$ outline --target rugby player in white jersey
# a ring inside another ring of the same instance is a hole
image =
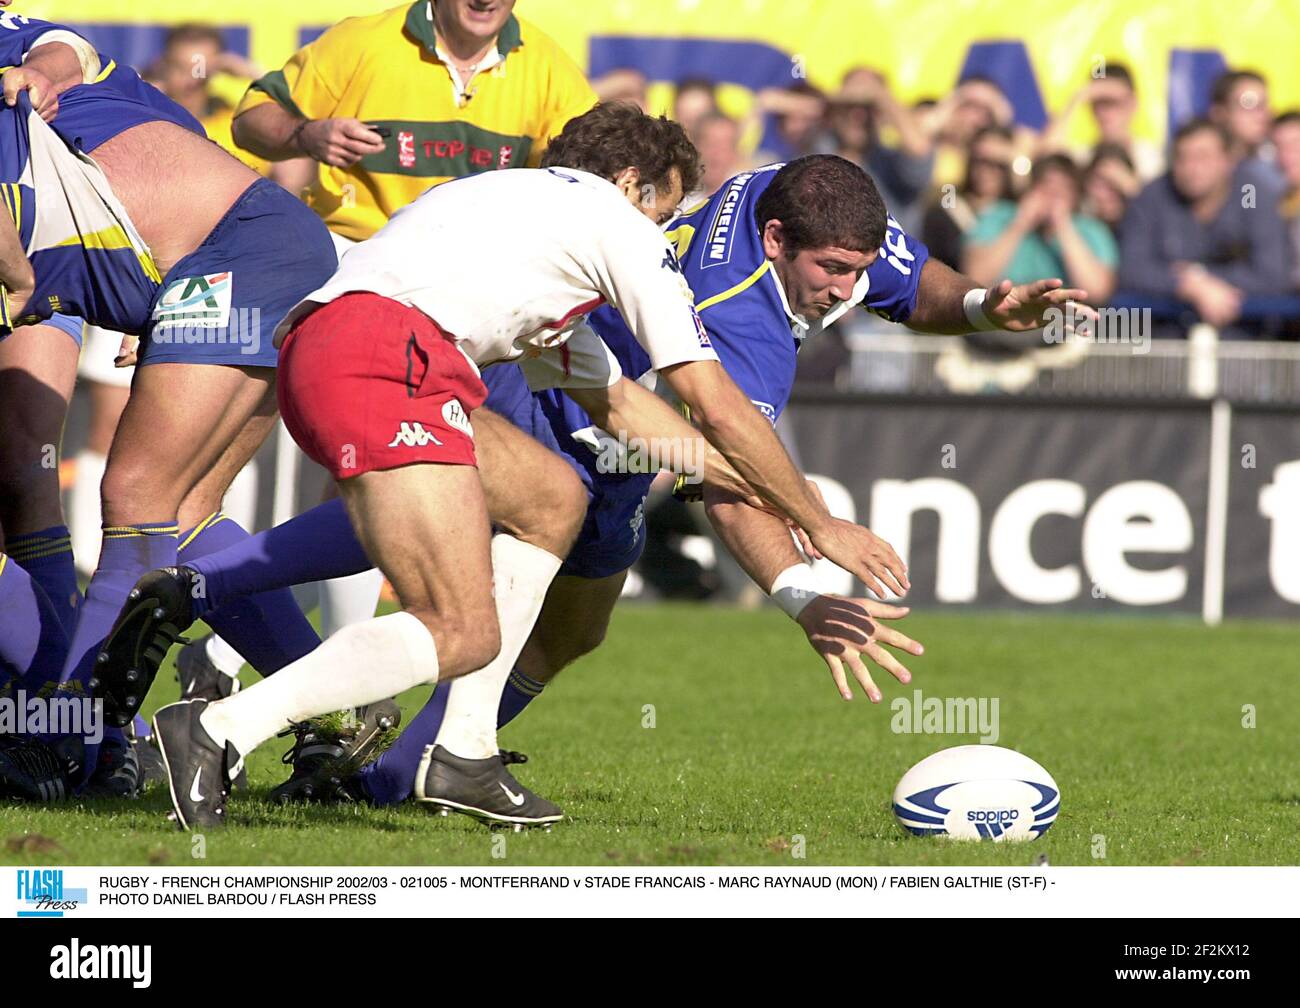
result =
[[[426,758],[424,799],[490,821],[539,826],[562,818],[559,809],[515,782],[498,755],[495,726],[501,689],[564,556],[491,530],[470,417],[486,396],[476,365],[518,360],[533,388],[563,387],[604,430],[633,437],[663,433],[661,403],[621,375],[613,356],[582,318],[603,302],[616,308],[659,372],[690,410],[701,432],[761,500],[803,529],[817,551],[870,584],[905,592],[907,576],[894,551],[864,528],[833,518],[786,455],[771,427],[721,368],[700,323],[674,253],[658,227],[698,172],[698,156],[677,125],[627,106],[604,105],[590,111],[602,149],[626,151],[619,164],[644,164],[647,147],[680,152],[663,178],[643,178],[635,167],[608,178],[561,166],[497,172],[444,184],[400,211],[375,237],[348,253],[333,278],[290,312],[280,327],[280,411],[299,446],[334,475],[361,544],[396,589],[402,611],[348,627],[274,676],[222,701],[193,700],[164,707],[154,721],[181,827],[221,825],[230,778],[249,752],[292,724],[314,716],[382,700],[421,684],[454,679],[442,728]],[[860,274],[872,257],[865,252],[850,266]],[[493,600],[493,569],[509,573],[499,579]]]

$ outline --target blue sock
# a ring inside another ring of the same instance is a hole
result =
[[[55,609],[38,583],[11,557],[0,552],[0,694],[21,689],[33,696],[49,684],[57,684],[66,657],[68,642],[66,633]]]
[[[320,639],[300,609],[288,587],[275,590],[233,597],[204,614],[205,621],[231,645],[262,676],[268,675],[311,652],[320,644]],[[177,562],[191,566],[200,558],[239,549],[253,538],[236,522],[218,511],[181,538]]]
[[[36,532],[7,537],[6,550],[42,588],[59,617],[69,637],[73,634],[82,597],[78,585],[68,528],[64,524]]]
[[[509,723],[523,711],[525,707],[543,691],[545,684],[530,678],[514,667],[511,672],[503,691],[499,706],[497,727],[503,727]]]
[[[315,507],[282,524],[247,538],[232,546],[185,564],[203,575],[206,580],[206,598],[196,601],[195,612],[206,619],[206,611],[223,606],[228,599],[359,573],[373,566],[355,535],[342,501],[336,498]]]
[[[375,805],[395,804],[405,800],[412,793],[415,777],[425,748],[435,742],[444,716],[450,686],[450,682],[438,684],[431,698],[408,726],[401,733],[396,743],[375,761],[363,768],[359,776],[362,786]],[[544,685],[513,669],[503,691],[498,712],[498,728],[510,723],[543,689]]]
[[[88,587],[69,649],[62,676],[65,692],[75,696],[90,696],[87,681],[91,678],[95,658],[121,610],[130,590],[141,575],[150,570],[176,564],[177,526],[173,523],[142,523],[128,526],[105,526],[99,565]],[[87,742],[85,758],[85,780],[97,764],[98,747]],[[124,734],[114,726],[104,726],[104,741],[122,743]]]

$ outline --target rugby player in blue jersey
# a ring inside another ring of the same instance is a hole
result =
[[[959,332],[977,328],[1032,329],[1042,324],[1045,311],[1085,293],[1063,289],[1059,280],[976,292],[975,285],[928,258],[923,247],[891,225],[871,179],[850,163],[835,157],[813,157],[739,176],[669,228],[707,331],[726,369],[766,416],[774,421],[788,398],[798,343],[860,301],[891,319],[936,332]],[[503,724],[519,712],[562,667],[599,644],[628,568],[639,555],[644,539],[640,510],[650,477],[600,472],[594,454],[574,438],[594,426],[576,405],[559,393],[532,396],[512,366],[487,368],[488,406],[568,457],[588,487],[591,499],[581,535],[548,595],[542,615],[502,695],[499,716]],[[868,600],[819,596],[799,582],[800,561],[785,522],[735,496],[716,493],[708,501],[710,514],[748,571],[796,617],[847,699],[846,665],[874,701],[881,697],[860,657],[863,653],[905,682],[909,673],[881,644],[919,654],[916,642],[876,622],[906,611]],[[193,617],[233,595],[359,571],[367,562],[338,505],[325,505],[236,547],[188,565],[182,579],[202,576],[208,595],[196,601]],[[353,796],[381,803],[399,800],[421,785],[415,771],[441,720],[444,695],[437,693],[391,751],[353,780],[340,780],[336,765],[302,769],[282,795]],[[645,375],[650,363],[612,313],[598,311],[590,318],[630,376]],[[295,751],[329,752],[327,733],[310,727]],[[346,745],[337,745],[333,754],[346,767]]]
[[[194,119],[135,74],[86,46],[51,41],[32,50],[31,44],[54,31],[76,39],[65,27],[0,14],[0,66],[10,66],[4,86],[15,102],[0,109],[0,184],[8,213],[0,214],[0,335],[65,313],[141,338],[133,392],[114,439],[102,488],[105,529],[103,550],[56,676],[46,667],[13,670],[31,694],[46,688],[85,698],[96,693],[92,664],[133,582],[147,569],[230,545],[248,534],[220,515],[221,496],[275,422],[273,329],[290,306],[330,275],[338,262],[328,233],[310,209],[209,142]],[[316,636],[287,592],[246,600],[216,616],[228,640],[247,655],[260,652],[259,665],[278,667],[289,659],[278,647],[291,640],[295,652],[315,645]],[[101,746],[51,748],[49,739],[0,750],[0,786],[24,795],[36,771],[60,764],[55,791],[63,794],[96,773],[115,775],[127,751],[120,731],[112,729]],[[40,623],[40,600],[25,582],[2,618],[15,627]],[[35,375],[53,359],[75,367],[75,359],[45,325],[46,345],[26,339]],[[20,539],[24,555],[40,559],[47,548]],[[58,408],[56,399],[32,396],[30,409]],[[130,772],[118,785],[124,794],[135,789]],[[59,552],[62,538],[55,534],[47,549]]]

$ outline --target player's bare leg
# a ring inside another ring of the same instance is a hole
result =
[[[49,326],[21,326],[0,342],[0,528],[7,538],[62,525],[57,452],[76,375],[78,347],[64,332]]]
[[[547,589],[579,531],[586,504],[586,493],[566,462],[499,416],[481,411],[475,413],[476,445],[487,503],[498,530],[491,543],[496,609],[501,631],[501,648],[493,662],[450,684],[441,725],[433,744],[425,749],[414,779],[416,797],[443,811],[462,811],[491,824],[533,825],[559,819],[559,809],[539,816],[532,797],[510,780],[497,779],[505,773],[496,739],[497,712],[505,683],[540,611]]]
[[[613,610],[621,594],[628,572],[624,570],[604,578],[594,579],[559,575],[552,584],[537,623],[516,663],[518,669],[529,678],[541,684],[550,683],[561,670],[597,648],[605,638]]]
[[[33,693],[60,674],[80,598],[67,530],[63,523],[59,492],[58,452],[67,405],[75,379],[78,346],[63,330],[42,325],[20,327],[0,343],[0,547],[8,555],[0,554],[0,641],[5,659],[0,665],[12,670],[13,681],[0,669],[0,691],[24,685]]]
[[[169,768],[173,800],[183,827],[221,824],[229,774],[242,757],[290,725],[312,717],[381,700],[421,684],[458,676],[489,663],[499,651],[500,637],[491,593],[490,528],[478,472],[470,466],[421,463],[395,469],[373,471],[342,481],[343,497],[359,539],[396,589],[403,611],[346,627],[306,657],[225,701],[179,703],[160,711],[155,723]]]

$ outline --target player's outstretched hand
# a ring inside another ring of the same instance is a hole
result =
[[[7,70],[3,76],[3,84],[5,104],[11,108],[15,105],[18,93],[23,90],[27,91],[34,111],[46,122],[52,121],[57,113],[59,105],[57,92],[54,85],[43,73],[26,67],[18,66]]]
[[[840,696],[847,702],[853,695],[846,678],[845,663],[872,703],[879,703],[883,697],[861,657],[864,653],[873,662],[904,684],[911,681],[911,673],[882,644],[919,657],[924,651],[922,645],[899,631],[876,621],[903,618],[910,609],[861,598],[848,598],[832,595],[821,595],[804,607],[797,620],[806,633],[810,644],[826,662]]]
[[[332,118],[308,121],[298,132],[298,143],[307,154],[317,161],[336,167],[349,167],[368,155],[382,152],[385,148],[384,140],[374,128],[354,118]]]
[[[825,527],[809,535],[812,544],[819,553],[858,578],[874,593],[882,598],[891,593],[897,596],[904,595],[910,586],[907,577],[906,568],[890,544],[876,536],[868,529],[845,520],[831,519]]]
[[[1014,285],[1006,279],[989,289],[982,305],[985,316],[1002,329],[1012,331],[1027,331],[1040,328],[1062,316],[1073,325],[1096,322],[1096,310],[1084,303],[1088,293],[1081,289],[1066,288],[1061,278],[1048,278],[1021,285]]]

